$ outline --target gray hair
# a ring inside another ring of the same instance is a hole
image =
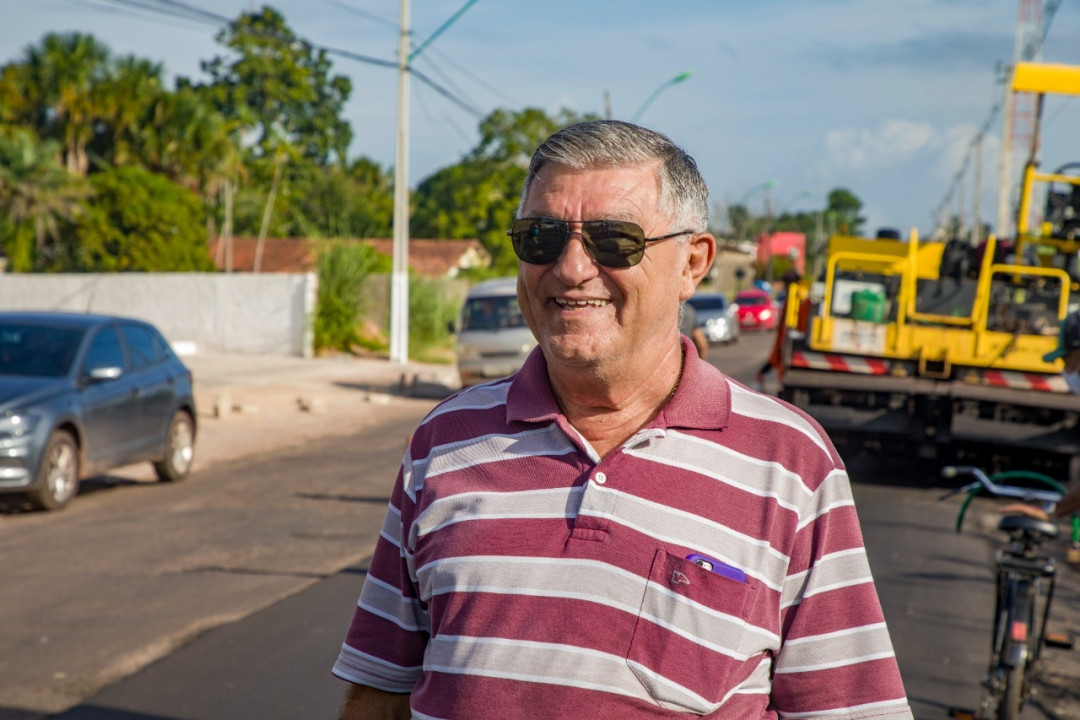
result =
[[[608,167],[633,166],[661,160],[659,175],[659,208],[668,214],[679,227],[705,233],[708,225],[708,188],[693,158],[664,135],[640,126],[617,120],[599,120],[575,124],[556,132],[540,145],[532,157],[518,209],[519,214],[533,180],[544,165],[549,163],[563,165],[579,170]]]

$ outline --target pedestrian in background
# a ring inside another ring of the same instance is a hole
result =
[[[684,302],[681,306],[679,317],[679,330],[681,334],[689,337],[692,341],[700,358],[707,359],[709,347],[708,341],[702,328],[699,324],[696,311],[690,303]]]
[[[597,121],[570,126],[547,139],[533,156],[511,237],[519,261],[518,301],[539,345],[516,375],[462,391],[435,408],[414,433],[393,490],[389,511],[334,673],[350,683],[342,718],[674,718],[693,714],[715,718],[912,718],[864,550],[845,467],[820,427],[797,409],[743,387],[700,359],[678,329],[679,305],[692,295],[715,257],[716,245],[707,228],[708,191],[692,158],[661,134],[625,122]]]

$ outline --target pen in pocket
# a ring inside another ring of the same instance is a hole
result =
[[[744,572],[737,568],[710,557],[696,553],[692,553],[685,558],[705,569],[722,576],[743,583],[747,583],[747,578]]]

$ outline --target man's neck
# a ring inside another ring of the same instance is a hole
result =
[[[580,370],[557,374],[549,372],[552,388],[556,399],[571,425],[586,438],[600,456],[604,457],[652,421],[673,395],[681,378],[684,360],[681,343],[649,372],[641,377],[629,377],[621,373],[612,373],[606,377],[602,372]]]

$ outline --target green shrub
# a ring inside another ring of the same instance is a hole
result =
[[[319,284],[317,306],[314,327],[314,342],[316,351],[334,350],[349,352],[361,342],[357,329],[357,324],[364,309],[363,287],[372,273],[385,271],[385,258],[377,253],[368,245],[355,245],[333,244],[326,248],[319,256]]]
[[[452,359],[452,337],[448,327],[455,319],[457,312],[456,304],[450,301],[441,284],[414,276],[410,278],[409,301],[409,356],[423,362],[446,362]]]

